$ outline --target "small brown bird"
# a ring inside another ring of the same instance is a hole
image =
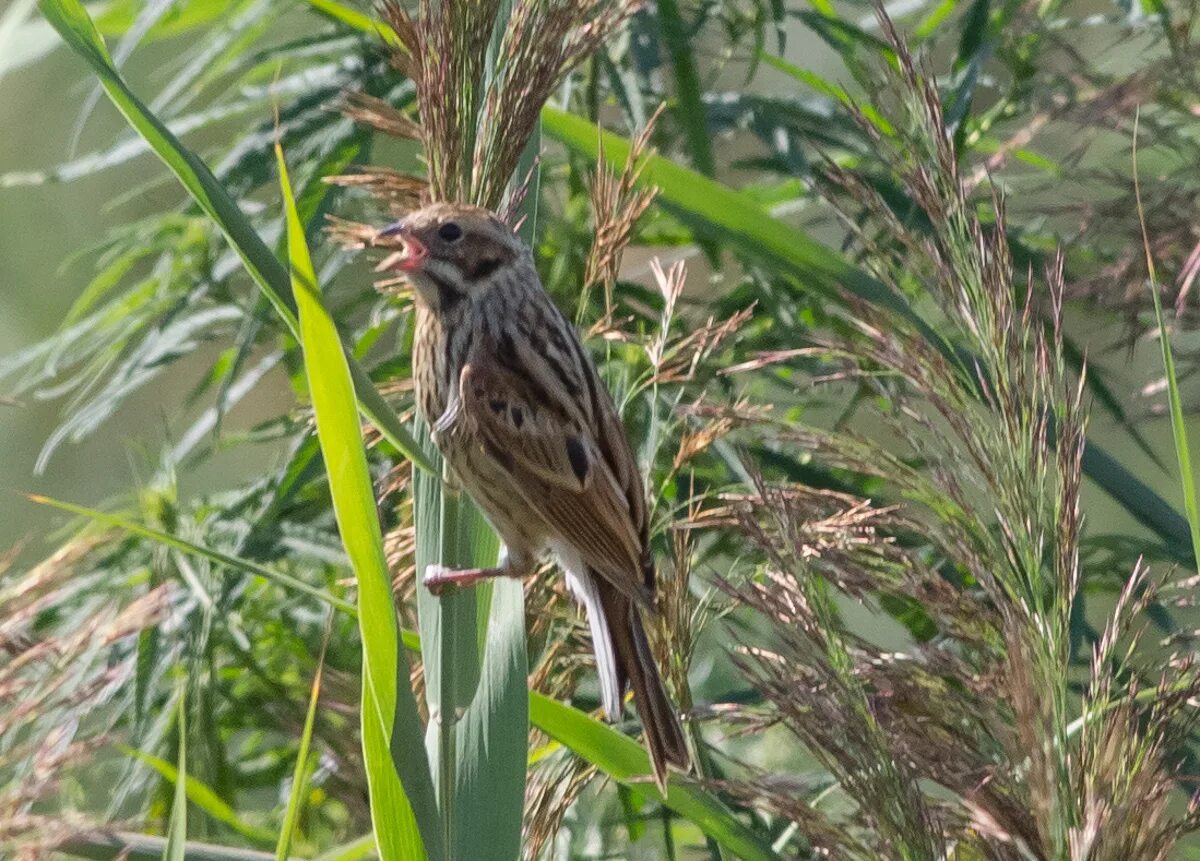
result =
[[[497,568],[456,570],[430,565],[423,582],[434,592],[450,584],[468,585],[488,577],[530,575],[544,555],[553,554],[565,572],[570,590],[585,609],[590,626],[605,711],[611,720],[620,717],[626,685],[631,685],[659,787],[665,786],[667,763],[687,769],[688,754],[677,713],[667,695],[646,638],[640,613],[653,610],[655,571],[649,548],[647,514],[642,482],[616,409],[575,331],[542,288],[530,250],[506,224],[484,209],[466,205],[432,204],[379,233],[377,245],[399,247],[377,269],[404,273],[414,286],[417,310],[413,362],[419,409],[432,430],[434,440],[461,483],[503,539],[507,555]]]

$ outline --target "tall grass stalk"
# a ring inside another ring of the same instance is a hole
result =
[[[413,753],[420,736],[420,723],[409,679],[407,656],[402,647],[373,488],[369,474],[357,412],[354,386],[335,324],[323,303],[291,187],[282,147],[276,145],[277,161],[286,213],[288,248],[307,378],[339,530],[358,582],[360,630],[363,644],[362,711],[363,750],[375,836],[382,861],[403,859],[443,861],[449,857],[436,822],[437,806],[432,778],[424,758]]]
[[[1134,121],[1131,149],[1131,159],[1136,209],[1145,257],[1145,262],[1157,328],[1163,366],[1166,380],[1174,449],[1176,453],[1185,510],[1191,533],[1194,568],[1200,571],[1200,513],[1183,406],[1170,339],[1170,331],[1165,322],[1158,280],[1141,195],[1141,185],[1138,168],[1138,134],[1140,119],[1140,110]]]

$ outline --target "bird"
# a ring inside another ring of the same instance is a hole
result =
[[[605,714],[613,721],[621,718],[626,690],[632,688],[657,786],[665,792],[670,764],[687,771],[689,755],[678,712],[667,693],[646,637],[643,614],[654,612],[655,566],[650,547],[647,506],[642,480],[618,412],[577,333],[541,285],[530,247],[498,216],[478,206],[438,202],[424,206],[378,232],[373,244],[393,251],[381,260],[376,271],[400,274],[413,287],[415,318],[412,363],[418,409],[456,482],[472,498],[503,541],[505,552],[497,567],[456,570],[433,564],[423,572],[423,584],[435,592],[495,577],[527,578],[548,556],[559,563],[572,596],[583,606],[589,625]]]

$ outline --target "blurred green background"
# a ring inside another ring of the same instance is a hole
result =
[[[93,152],[108,150],[126,126],[82,63],[67,51],[29,2],[0,1],[0,55],[0,356],[10,356],[53,333],[94,273],[96,255],[88,251],[111,228],[175,206],[184,197],[159,161],[151,154],[69,181],[39,181],[36,175]],[[0,547],[27,541],[56,520],[53,514],[19,498],[14,492],[32,492],[92,504],[146,480],[164,454],[203,409],[185,410],[186,393],[203,376],[218,345],[172,367],[166,375],[137,393],[84,446],[69,442],[58,448],[40,473],[35,469],[42,447],[59,425],[68,401],[28,397],[0,403],[0,486],[6,490],[0,504]],[[177,475],[179,492],[185,495],[218,489],[259,469],[275,454],[269,447],[237,446]],[[256,397],[232,409],[226,428],[237,431],[294,400],[282,374],[271,385],[259,387]],[[125,67],[131,80],[163,83],[156,72],[178,47],[166,39],[138,50]]]

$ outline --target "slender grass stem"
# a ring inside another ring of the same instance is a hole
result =
[[[92,859],[96,861],[161,861],[167,842],[166,838],[126,832],[90,832],[73,836],[56,847],[57,852],[79,858]],[[188,841],[183,850],[188,861],[275,861],[272,853]]]

